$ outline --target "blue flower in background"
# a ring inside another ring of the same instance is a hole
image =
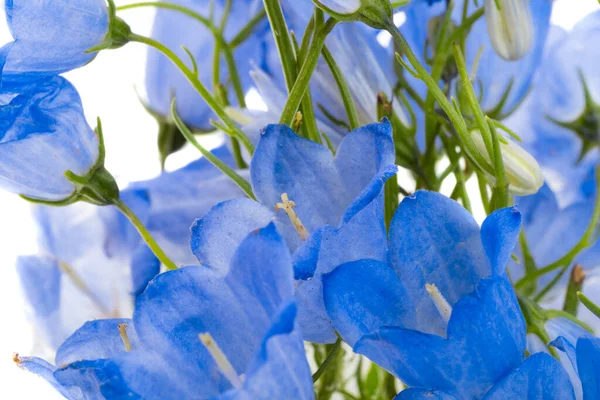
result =
[[[204,267],[187,267],[162,274],[153,281],[139,299],[132,320],[106,320],[87,323],[61,346],[56,355],[57,368],[38,358],[17,358],[19,366],[38,374],[50,382],[68,399],[89,398],[133,398],[156,399],[172,398],[225,399],[314,399],[314,393],[310,370],[305,356],[303,342],[295,323],[297,310],[293,298],[293,281],[291,261],[286,244],[272,225],[252,233],[241,242],[230,261],[229,272],[224,275]],[[121,342],[121,330],[127,332],[127,341]]]
[[[161,265],[128,220],[113,208],[100,208],[87,204],[78,203],[67,207],[60,208],[35,206],[35,216],[40,229],[39,240],[40,255],[21,257],[18,263],[18,270],[26,298],[31,307],[31,316],[42,341],[53,350],[86,321],[101,318],[131,315],[135,298],[159,272]],[[243,196],[239,188],[206,160],[202,158],[177,171],[166,173],[150,181],[134,183],[122,193],[122,198],[139,216],[161,246],[178,265],[190,265],[198,263],[189,247],[189,229],[195,219],[203,215],[213,206],[222,201]],[[213,152],[225,161],[233,162],[226,149],[220,148]]]
[[[99,157],[99,139],[86,122],[79,94],[66,79],[56,76],[28,84],[5,83],[0,90],[0,186],[6,190],[38,199],[54,201],[66,199],[75,191],[75,187],[65,176],[65,172],[69,170],[79,175],[84,175],[94,167]]]
[[[474,24],[468,37],[465,48],[467,65],[473,66],[478,56],[478,67],[474,85],[480,92],[482,109],[495,118],[503,118],[516,108],[526,96],[535,73],[540,65],[548,32],[552,7],[552,0],[532,0],[530,4],[534,27],[534,41],[532,49],[525,57],[517,61],[506,61],[497,55],[492,46],[488,35],[486,21],[482,18]],[[411,47],[420,58],[421,62],[425,63],[425,56],[431,57],[430,47],[433,42],[429,36],[431,19],[443,15],[446,9],[446,4],[440,2],[430,5],[423,1],[416,1],[401,9],[405,14],[406,18],[400,29],[406,38]],[[464,1],[460,0],[455,2],[452,18],[456,25],[460,24]],[[421,93],[426,93],[425,85],[421,82],[406,74],[406,78],[413,87]],[[478,8],[471,1],[468,7],[470,14]],[[484,49],[479,57],[480,48]]]
[[[566,205],[583,200],[588,195],[581,186],[588,176],[590,168],[598,162],[597,142],[600,130],[598,114],[600,109],[600,74],[594,61],[600,56],[596,44],[600,37],[600,12],[595,12],[580,21],[568,34],[559,30],[555,30],[552,40],[547,47],[545,59],[539,71],[534,89],[527,102],[507,123],[523,137],[526,149],[537,159],[543,170],[547,183],[557,195],[561,205]]]
[[[470,214],[456,202],[436,193],[420,191],[403,200],[392,221],[388,258],[381,260],[366,259],[341,265],[323,278],[325,304],[335,328],[356,353],[365,355],[409,385],[418,388],[437,389],[457,398],[479,398],[487,393],[490,398],[502,398],[500,393],[511,393],[512,382],[524,379],[530,381],[556,379],[562,386],[562,380],[550,374],[534,372],[543,365],[557,363],[544,357],[529,359],[520,367],[526,346],[525,323],[516,298],[504,270],[518,237],[521,221],[520,214],[514,209],[502,209],[489,216],[480,229]],[[573,392],[566,373],[565,393]],[[399,396],[409,396],[410,392]]]
[[[177,97],[178,113],[186,124],[198,129],[209,130],[213,129],[210,120],[216,118],[214,114],[182,73],[164,55],[153,49],[149,49],[146,73],[146,88],[148,107],[161,116],[169,116],[172,97]],[[215,44],[215,38],[212,32],[199,22],[181,13],[171,10],[158,8],[156,15],[152,37],[170,48],[186,61],[190,59],[181,46],[187,47],[200,65],[199,78],[207,87],[213,80],[213,63]],[[258,25],[252,33],[234,52],[235,58],[244,89],[248,90],[251,86],[251,78],[247,72],[255,65],[262,65],[267,50],[266,39],[270,34],[266,22]],[[223,33],[225,40],[230,40],[262,9],[262,2],[258,0],[239,0],[232,8],[229,14],[228,22]],[[208,0],[173,0],[172,3],[187,7],[207,17],[212,6],[214,6],[214,21],[219,22],[226,2],[222,0],[212,2]],[[221,81],[226,83],[229,73],[225,61],[221,60]],[[229,85],[230,102],[234,100],[232,87]]]
[[[109,30],[109,17],[105,0],[82,0],[75,2],[68,0],[54,0],[50,2],[41,0],[5,0],[5,10],[8,24],[14,40],[0,49],[0,64],[1,82],[28,81],[59,74],[85,65],[94,58],[96,54],[86,54],[87,50],[104,42]]]
[[[275,220],[293,254],[299,310],[299,320],[306,340],[331,344],[337,338],[323,304],[321,276],[342,263],[359,259],[385,257],[386,240],[383,219],[383,206],[382,189],[386,180],[395,174],[394,149],[389,121],[359,128],[345,137],[334,157],[328,148],[295,135],[286,125],[269,125],[262,136],[253,158],[250,169],[252,187],[259,202],[243,199],[222,203],[214,208],[192,228],[192,249],[200,261],[224,273],[228,270],[229,260],[240,241],[249,233]]]

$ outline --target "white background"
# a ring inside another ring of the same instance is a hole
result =
[[[96,116],[102,116],[107,150],[107,167],[123,185],[130,181],[151,178],[160,172],[157,161],[158,154],[155,148],[157,129],[153,119],[148,116],[138,101],[134,86],[142,87],[144,68],[145,49],[140,45],[134,44],[115,51],[102,52],[91,64],[80,70],[65,75],[79,89],[90,126],[95,126]],[[25,356],[30,353],[34,342],[31,328],[25,319],[19,284],[13,265],[16,255],[36,253],[35,228],[29,214],[28,205],[18,197],[4,192],[0,193],[0,399],[61,399],[44,381],[17,368],[12,361],[12,353],[17,352]],[[583,16],[600,7],[596,0],[557,0],[554,8],[553,22],[569,29]],[[123,17],[139,34],[149,34],[153,12],[149,9],[137,9],[121,13]],[[0,45],[12,40],[1,15]],[[187,155],[180,156],[169,167],[175,167],[196,153],[188,150]],[[134,0],[117,1],[118,5],[129,4]]]

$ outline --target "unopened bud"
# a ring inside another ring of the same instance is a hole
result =
[[[513,61],[521,59],[531,50],[534,40],[534,29],[533,20],[530,7],[529,0],[485,0],[485,12],[488,31],[493,48],[500,57],[508,61]]]
[[[543,179],[540,166],[534,157],[513,141],[507,138],[503,138],[500,142],[500,147],[503,161],[509,183],[509,192],[514,195],[520,196],[536,194],[543,184]],[[477,149],[484,157],[492,167],[493,163],[489,155],[482,137],[479,131],[472,131],[472,139]],[[485,173],[490,182],[495,182],[495,176]]]
[[[361,21],[375,28],[383,29],[392,21],[393,15],[393,8],[390,0],[313,0],[316,6],[322,9],[333,17],[342,21]]]

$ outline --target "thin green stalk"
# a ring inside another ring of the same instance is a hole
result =
[[[146,44],[160,51],[166,56],[178,67],[209,106],[225,124],[248,151],[252,155],[254,152],[254,146],[245,134],[227,114],[223,108],[204,85],[175,53],[161,43],[150,38],[130,33],[129,40],[133,42],[137,42]]]
[[[279,0],[263,0],[264,7],[270,24],[273,35],[279,54],[288,91],[291,91],[297,76],[296,59],[293,44],[289,34],[289,30]],[[298,110],[296,109],[294,113]]]
[[[337,63],[328,49],[327,46],[323,46],[322,55],[330,70],[335,80],[341,95],[348,118],[351,130],[357,129],[360,125],[358,114],[355,103],[349,88],[345,79]]]
[[[593,238],[597,230],[598,222],[600,218],[600,191],[596,196],[593,214],[587,228],[579,242],[568,252],[562,257],[549,265],[537,270],[530,274],[525,275],[521,280],[516,283],[515,287],[519,289],[523,287],[539,277],[551,272],[567,264],[570,264],[579,253],[593,244]],[[600,167],[596,169],[596,185],[600,190]]]
[[[591,312],[597,317],[600,318],[600,307],[599,307],[588,298],[581,292],[578,292],[577,295],[582,304]]]
[[[309,85],[311,77],[316,67],[327,36],[338,22],[330,18],[320,30],[316,31],[312,42],[309,48],[305,61],[289,94],[287,101],[280,119],[281,123],[289,125],[291,124]]]
[[[340,347],[342,342],[342,338],[338,337],[332,348],[323,362],[319,367],[316,372],[312,375],[313,383],[315,383],[319,380],[330,364],[334,359]]]
[[[509,197],[508,192],[508,188],[509,184],[501,152],[499,136],[496,129],[491,120],[486,117],[486,122],[488,123],[491,133],[492,138],[495,175],[496,179],[495,183],[495,187],[493,191],[492,204],[493,204],[492,211],[508,206]]]
[[[581,266],[577,264],[573,268],[571,272],[568,286],[563,305],[563,311],[564,311],[574,316],[577,316],[579,301],[576,294],[582,290],[585,279],[586,274]]]
[[[394,23],[390,21],[387,28],[388,31],[392,36],[404,55],[406,56],[411,64],[415,69],[417,75],[426,85],[447,115],[453,125],[463,144],[468,149],[467,153],[472,157],[476,164],[482,168],[486,168],[487,163],[477,150],[468,130],[466,123],[461,115],[455,107],[446,97],[446,96],[424,67],[420,62],[399,30]],[[397,55],[398,62],[404,63],[401,57]]]
[[[170,270],[174,270],[178,268],[176,264],[168,257],[154,239],[142,222],[128,206],[120,199],[119,199],[114,202],[114,206],[122,212],[136,228],[145,242],[165,267]]]
[[[230,78],[240,107],[244,108],[246,107],[243,87],[241,83],[241,79],[232,50],[234,46],[227,44],[221,30],[209,19],[184,6],[163,2],[141,2],[122,6],[117,8],[118,11],[142,7],[152,7],[168,9],[182,13],[198,21],[211,31],[215,38],[217,46],[222,49],[228,68],[230,74]]]
[[[256,200],[253,192],[250,183],[243,178],[230,167],[200,144],[189,129],[181,119],[177,113],[175,100],[172,101],[171,108],[171,115],[175,123],[183,135],[192,145],[198,149],[203,156],[217,168],[223,172],[227,176],[240,187],[249,198]]]
[[[261,9],[238,33],[230,42],[229,44],[232,49],[236,48],[244,42],[252,33],[252,32],[256,27],[266,16],[266,9]]]
[[[456,152],[453,145],[449,141],[447,138],[442,135],[441,138],[447,153],[449,159],[451,164],[456,166],[454,173],[457,181],[456,186],[453,192],[453,195],[459,196],[462,202],[464,207],[472,214],[472,208],[470,200],[468,193],[466,189],[466,183],[467,179],[465,177],[464,172],[460,166],[459,160],[459,156]]]
[[[476,175],[477,177],[477,181],[480,195],[484,209],[487,215],[491,213],[490,208],[490,200],[488,195],[487,186],[487,182],[484,176],[481,172],[477,171]]]

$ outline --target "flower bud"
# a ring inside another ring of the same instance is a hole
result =
[[[485,12],[488,31],[493,48],[500,57],[508,61],[513,61],[521,59],[532,49],[534,40],[534,29],[533,20],[530,7],[529,0],[486,0],[485,5]]]
[[[383,29],[392,22],[393,14],[393,9],[390,0],[313,0],[315,5],[334,17],[342,21],[361,21],[375,28]]]
[[[503,161],[509,183],[509,192],[514,195],[521,196],[535,194],[543,184],[543,179],[540,167],[535,158],[513,141],[509,139],[504,138],[500,142],[500,147]],[[485,144],[479,131],[472,131],[472,139],[477,149],[492,167],[493,163],[487,152]],[[487,177],[490,182],[494,182],[495,178],[493,175],[486,173]]]

